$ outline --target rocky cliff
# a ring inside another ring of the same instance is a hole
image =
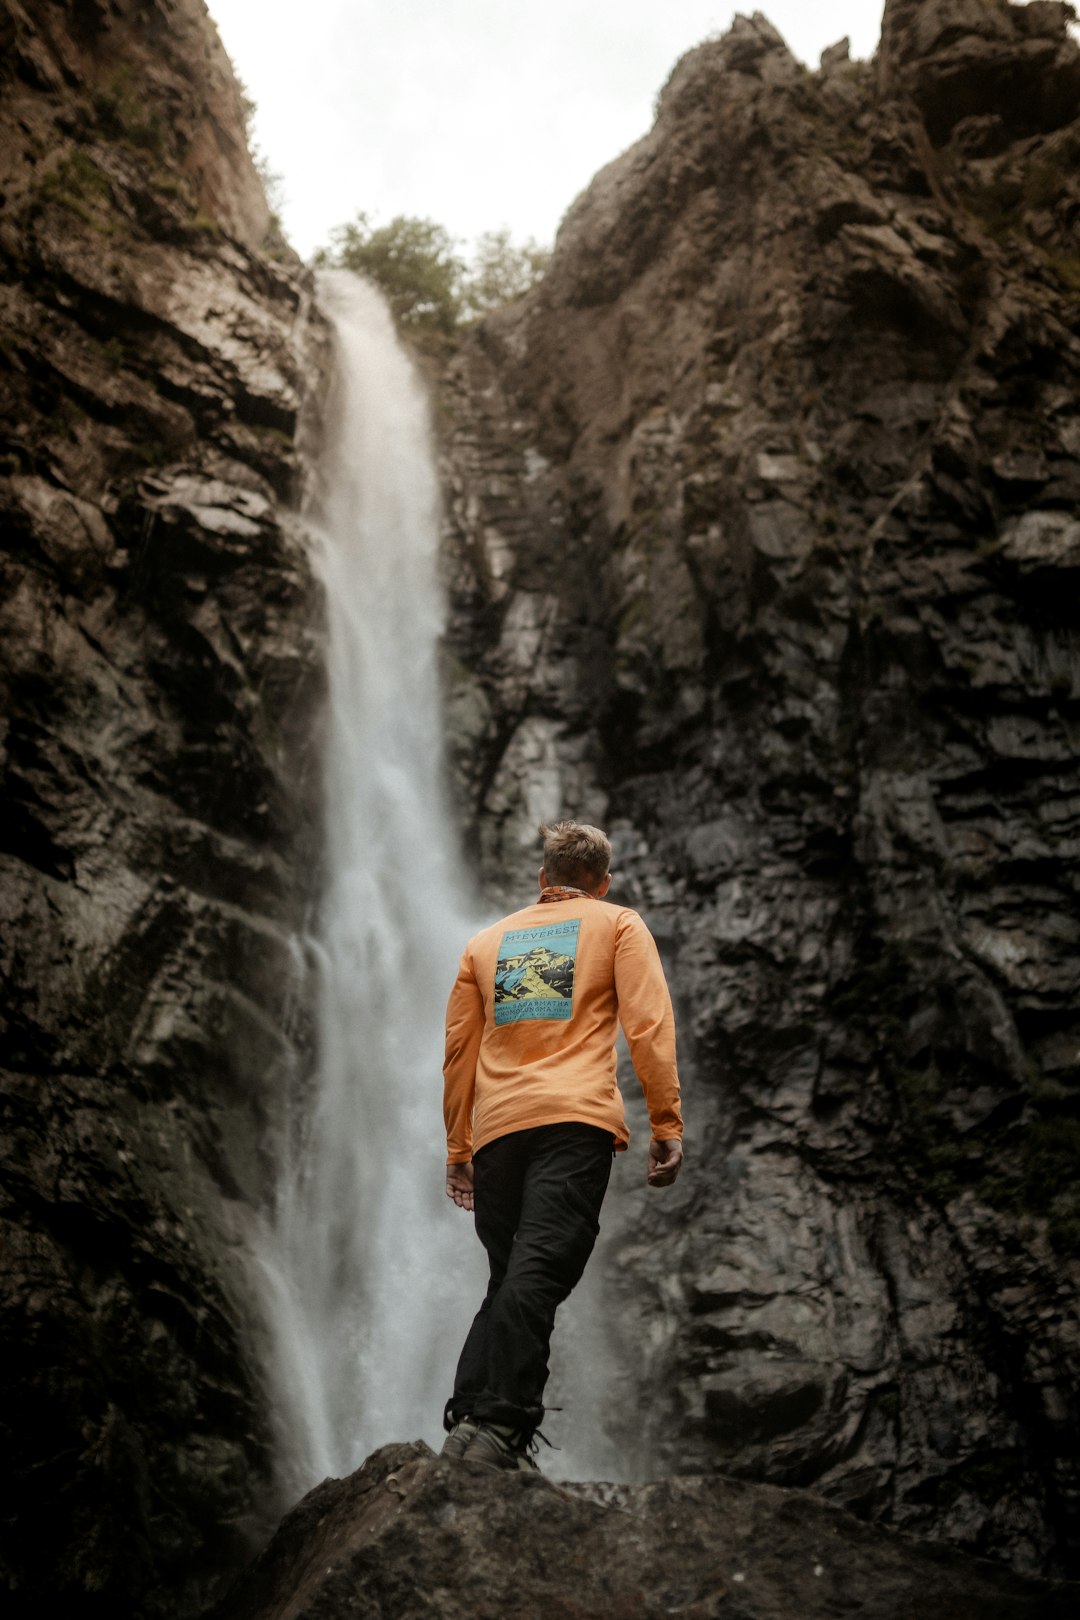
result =
[[[262,1190],[264,1124],[284,1076],[306,1061],[308,995],[289,940],[309,905],[316,809],[309,720],[318,694],[317,601],[303,545],[282,510],[297,473],[293,439],[306,360],[307,278],[276,238],[245,142],[242,97],[201,0],[6,0],[0,7],[0,368],[2,372],[0,604],[3,1008],[0,1319],[5,1343],[5,1506],[0,1578],[7,1613],[37,1611],[45,1592],[69,1615],[183,1614],[198,1606],[215,1571],[241,1557],[267,1478],[267,1413],[251,1367],[252,1305],[235,1255],[245,1219]]]
[[[1042,0],[889,0],[876,62],[851,63],[843,43],[808,73],[760,13],[683,57],[662,92],[653,131],[599,176],[568,212],[542,287],[474,332],[444,382],[448,570],[454,617],[446,655],[456,772],[474,855],[498,901],[529,891],[535,819],[564,809],[614,829],[618,898],[642,906],[662,943],[680,1006],[690,1129],[687,1174],[669,1200],[624,1193],[609,1253],[609,1309],[624,1331],[623,1408],[653,1468],[806,1485],[863,1515],[1033,1568],[1076,1569],[1080,1239],[1080,747],[1080,187],[1080,51],[1066,29],[1072,9]]]

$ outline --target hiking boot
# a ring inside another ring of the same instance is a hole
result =
[[[468,1417],[454,1423],[441,1449],[440,1456],[449,1460],[458,1461],[462,1460],[469,1445],[479,1431],[479,1424]]]
[[[534,1443],[508,1426],[482,1422],[465,1447],[464,1456],[466,1460],[504,1471],[539,1472],[539,1468],[529,1449]]]

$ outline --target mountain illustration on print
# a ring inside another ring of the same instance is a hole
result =
[[[572,997],[575,961],[573,956],[555,952],[545,946],[537,946],[524,953],[509,957],[501,957],[498,963],[495,978],[495,1003],[515,1000],[525,1000],[542,998],[567,999]]]

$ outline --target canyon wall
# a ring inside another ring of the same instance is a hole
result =
[[[759,13],[683,57],[662,92],[653,131],[599,175],[568,212],[541,287],[473,332],[443,382],[448,579],[454,612],[446,659],[454,764],[472,854],[496,903],[515,904],[532,888],[536,819],[563,811],[608,824],[616,842],[614,897],[641,907],[662,943],[680,1014],[689,1129],[686,1174],[669,1198],[623,1193],[608,1246],[609,1308],[622,1339],[623,1437],[654,1472],[717,1472],[811,1488],[857,1512],[1034,1569],[1076,1569],[1080,1210],[1080,867],[1080,339],[1080,51],[1068,32],[1069,6],[996,0],[891,0],[876,62],[852,63],[843,42],[809,73]]]
[[[3,1052],[3,1236],[0,1301],[5,1347],[5,1506],[0,1578],[7,1613],[36,1611],[47,1592],[66,1615],[185,1614],[199,1609],[217,1571],[237,1564],[257,1527],[269,1476],[267,1403],[252,1371],[255,1310],[238,1256],[246,1221],[265,1191],[267,1116],[309,1051],[310,986],[290,940],[306,918],[318,856],[317,750],[312,725],[320,691],[319,605],[302,539],[283,510],[296,490],[295,426],[313,349],[308,276],[276,235],[246,144],[243,98],[201,0],[6,0],[0,7],[1,374],[0,577]]]

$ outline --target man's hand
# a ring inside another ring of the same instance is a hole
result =
[[[675,1139],[659,1141],[654,1139],[650,1142],[648,1158],[647,1182],[650,1187],[659,1187],[671,1185],[675,1181],[681,1167],[683,1156],[681,1140]]]
[[[448,1164],[446,1168],[446,1194],[459,1208],[469,1211],[474,1210],[473,1177],[473,1167],[471,1162],[456,1164]]]

